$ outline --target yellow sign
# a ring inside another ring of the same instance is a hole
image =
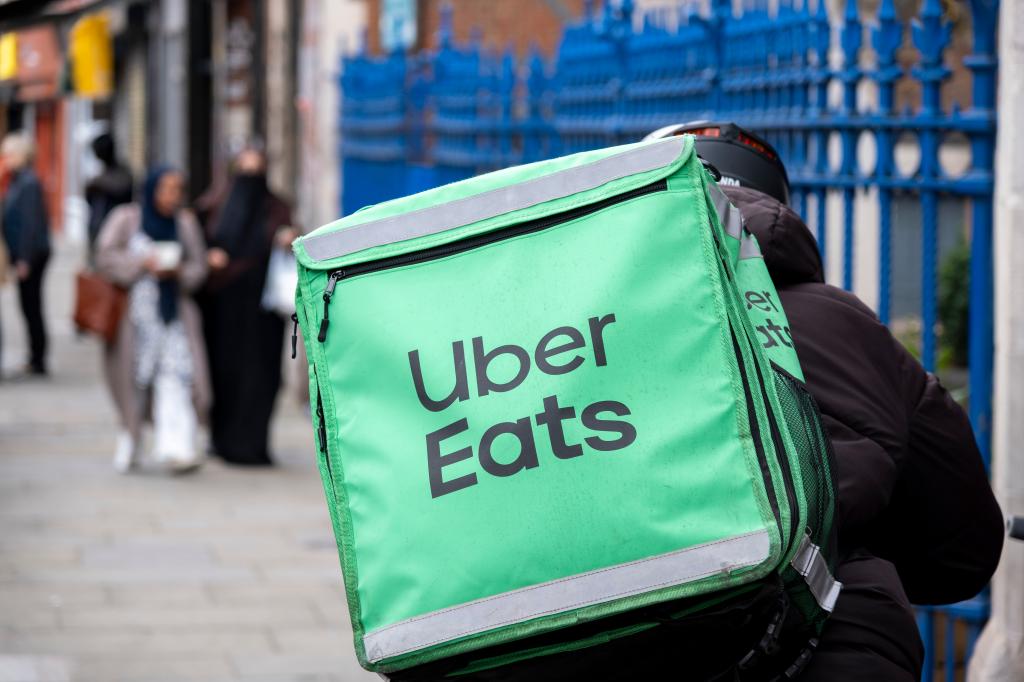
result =
[[[72,83],[76,94],[89,98],[105,98],[111,96],[113,89],[113,52],[108,19],[106,13],[97,13],[82,17],[75,24],[69,34],[69,55],[71,62]]]
[[[12,80],[17,77],[18,70],[17,57],[17,38],[16,33],[10,32],[0,35],[0,81]]]

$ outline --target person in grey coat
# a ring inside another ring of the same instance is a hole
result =
[[[104,224],[97,239],[96,260],[99,272],[128,291],[129,301],[115,343],[105,348],[104,361],[108,384],[123,426],[115,449],[114,467],[125,473],[137,462],[143,424],[150,417],[154,427],[153,457],[173,470],[193,470],[200,462],[195,441],[197,422],[204,422],[210,399],[209,380],[199,311],[191,296],[207,277],[206,248],[200,228],[193,214],[181,207],[184,195],[182,174],[174,169],[160,168],[150,173],[138,202],[116,207]]]
[[[51,253],[48,218],[41,183],[31,167],[35,146],[25,133],[15,132],[7,135],[0,144],[0,152],[5,166],[12,174],[12,179],[3,201],[3,230],[10,261],[18,286],[20,307],[25,320],[29,341],[29,356],[25,372],[31,375],[46,375],[47,335],[43,313],[42,286],[47,264]]]

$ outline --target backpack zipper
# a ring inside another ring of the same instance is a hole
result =
[[[780,507],[771,472],[761,438],[761,428],[757,418],[753,395],[746,372],[745,364],[735,329],[730,320],[729,328],[734,352],[742,382],[750,432],[772,512],[775,517],[781,540],[783,531]]]
[[[667,190],[667,180],[663,179],[590,204],[471,237],[451,243],[400,255],[357,264],[329,272],[327,284],[323,294],[324,307],[318,338],[319,343],[325,343],[329,324],[329,307],[338,281],[360,275],[437,259],[471,250],[526,234],[540,231],[592,214],[610,206],[649,194]]]
[[[321,394],[318,387],[317,392],[316,414],[318,421],[317,435],[318,437],[318,444],[321,452],[323,453],[328,471],[330,471],[330,462],[329,458],[326,427],[326,423]]]
[[[783,483],[791,511],[789,547],[795,542],[799,510],[788,456],[784,446],[775,416],[763,384],[764,380],[760,368],[755,361],[754,366],[761,384],[760,391],[769,424],[769,430],[782,475]],[[775,514],[781,537],[782,533],[781,516],[770,471],[760,438],[760,426],[757,421],[752,392],[745,369],[745,365],[736,332],[730,319],[729,328],[734,351],[742,379],[748,411],[749,421],[759,461],[766,484],[771,488],[769,496],[772,508]],[[716,232],[713,228],[711,232],[724,277],[733,282],[733,273],[726,263],[723,253],[723,247]],[[743,337],[752,353],[756,353],[752,340],[744,332]]]
[[[293,323],[293,326],[291,338],[291,359],[293,360],[297,358],[298,317],[297,312],[291,314],[291,319]]]
[[[803,527],[805,521],[799,518],[799,510],[789,458],[774,411],[771,406],[764,383],[765,379],[760,367],[755,360],[754,365],[760,385],[760,392],[769,424],[769,432],[776,451],[782,473],[783,482],[791,511],[790,548],[796,543],[797,531]],[[751,353],[754,353],[753,341],[745,334]]]
[[[341,269],[329,273],[328,280],[323,296],[323,302],[324,302],[322,319],[318,335],[318,341],[323,344],[326,340],[327,329],[329,324],[329,312],[330,302],[337,283],[344,273]]]

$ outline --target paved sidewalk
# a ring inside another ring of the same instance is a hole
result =
[[[75,339],[70,323],[73,271],[78,259],[73,249],[65,248],[52,266],[46,283],[53,377],[47,381],[0,382],[0,682],[248,680],[266,682],[379,679],[360,670],[354,656],[334,540],[312,454],[312,435],[307,415],[297,406],[292,390],[281,394],[273,432],[279,468],[263,471],[231,469],[212,461],[194,476],[169,477],[150,472],[120,477],[110,466],[115,426],[111,404],[99,377],[99,346],[91,339]],[[3,362],[8,368],[24,359],[23,328],[11,285],[0,294],[3,329]]]

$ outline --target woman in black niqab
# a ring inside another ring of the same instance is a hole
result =
[[[245,150],[236,161],[237,171],[221,210],[213,215],[208,231],[210,276],[203,298],[204,326],[213,390],[211,417],[211,444],[213,453],[230,463],[259,466],[273,464],[269,446],[269,428],[276,396],[281,385],[281,361],[285,326],[282,317],[260,306],[276,232],[290,223],[290,209],[268,189],[262,156],[257,151]]]

